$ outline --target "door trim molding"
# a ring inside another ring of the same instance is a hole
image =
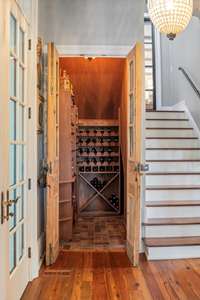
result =
[[[100,57],[104,56],[111,57],[126,57],[130,51],[133,46],[134,45],[128,46],[129,45],[124,46],[98,45],[56,45],[60,57],[75,56],[91,56]]]
[[[162,105],[162,67],[161,62],[162,64],[161,49],[161,36],[159,32],[155,29],[154,28],[155,46],[155,78],[156,92],[156,109],[160,109]]]

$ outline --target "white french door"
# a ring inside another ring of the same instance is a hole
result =
[[[0,5],[3,11],[3,26],[6,30],[1,32],[1,39],[4,40],[4,50],[3,48],[5,76],[8,76],[6,81],[4,77],[4,89],[0,113],[5,122],[1,131],[0,136],[1,149],[0,156],[2,164],[1,172],[4,179],[0,185],[1,191],[1,224],[0,233],[1,237],[0,252],[3,264],[0,277],[0,285],[3,296],[2,300],[19,300],[28,282],[29,276],[29,268],[27,251],[28,247],[27,220],[27,188],[28,181],[27,176],[27,162],[28,158],[27,151],[27,124],[28,120],[27,113],[27,33],[28,25],[18,5],[14,0],[6,1],[1,0]]]

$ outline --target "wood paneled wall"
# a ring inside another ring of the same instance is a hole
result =
[[[96,58],[90,61],[82,57],[74,57],[70,58],[60,58],[60,66],[61,70],[66,70],[69,75],[74,87],[74,92],[76,97],[76,101],[79,111],[79,118],[104,119],[114,119],[118,118],[118,109],[121,103],[122,87],[122,83],[124,72],[125,59],[121,58]]]

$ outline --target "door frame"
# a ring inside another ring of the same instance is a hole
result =
[[[58,51],[59,58],[66,57],[81,57],[112,58],[123,58],[126,60],[129,53],[139,43],[143,45],[144,41],[139,41],[131,46],[107,46],[85,45],[78,46],[74,45],[55,45]],[[136,223],[137,228],[139,228],[140,232],[140,237],[138,242],[139,246],[139,253],[143,252],[142,233],[142,225],[141,223],[144,205],[145,193],[145,180],[144,176],[141,176],[140,195],[140,215],[138,218],[139,223],[140,224]],[[144,141],[145,135],[145,105],[144,100],[141,104],[142,108],[141,109],[143,113],[141,117],[141,154],[140,152],[141,158],[141,164],[144,164],[145,160],[145,139]],[[142,99],[144,99],[144,55],[143,58],[143,65],[142,84],[143,82],[142,91]],[[124,188],[125,188],[124,195],[125,199],[127,196],[127,185],[125,181]],[[128,118],[126,125],[128,129]],[[125,167],[127,171],[127,167],[128,161]],[[128,149],[125,150],[128,151]],[[144,47],[143,50],[144,52]],[[126,175],[128,174],[123,174]]]

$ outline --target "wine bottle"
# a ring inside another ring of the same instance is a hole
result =
[[[93,158],[92,161],[96,166],[97,163],[97,159],[95,158]]]
[[[90,142],[91,141],[89,137],[86,141],[87,146]]]
[[[83,150],[84,149],[80,148],[79,149],[80,154],[83,154]]]
[[[100,161],[102,165],[105,161],[105,158],[104,157],[100,157]]]
[[[92,151],[96,156],[97,152],[96,148],[92,148]]]
[[[112,158],[110,157],[109,158],[108,156],[107,161],[109,165],[112,161]]]
[[[93,138],[92,141],[95,145],[97,141],[96,138]]]
[[[120,142],[119,141],[118,137],[114,137],[113,141],[116,143]]]
[[[107,140],[108,143],[110,144],[112,141],[113,140],[109,137]]]
[[[108,148],[107,150],[110,155],[112,152],[112,148]]]

